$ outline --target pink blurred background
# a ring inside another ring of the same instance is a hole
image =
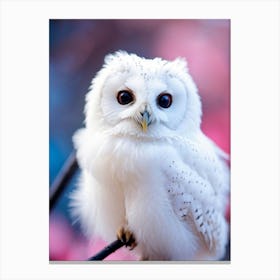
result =
[[[67,157],[72,151],[72,136],[75,130],[83,125],[83,114],[84,98],[92,78],[101,67],[106,54],[122,49],[148,58],[159,57],[170,60],[179,56],[187,59],[190,72],[198,87],[202,99],[203,109],[202,130],[224,150],[230,154],[230,20],[221,20],[50,20],[50,137],[49,141],[50,163],[50,186]],[[106,245],[103,241],[98,238],[91,243],[86,240],[80,230],[79,225],[73,225],[69,214],[68,195],[75,187],[78,174],[72,180],[50,216],[49,250],[50,254],[50,260],[84,260],[96,253]],[[123,248],[106,258],[108,260],[136,260],[132,253]],[[230,206],[225,214],[230,223]],[[229,251],[224,258],[229,260]]]

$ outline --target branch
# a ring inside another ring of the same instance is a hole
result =
[[[120,248],[125,245],[121,240],[118,239],[116,240],[107,246],[98,253],[95,255],[89,258],[88,261],[93,261],[102,260]]]
[[[51,211],[64,190],[67,184],[75,172],[78,168],[75,152],[72,152],[68,158],[67,159],[59,173],[56,177],[50,188],[50,204],[49,206]]]

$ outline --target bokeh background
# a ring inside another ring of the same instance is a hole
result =
[[[230,154],[230,20],[219,20],[215,19],[207,20],[148,20],[50,20],[49,25],[49,143],[49,176],[50,186],[67,158],[73,150],[72,135],[78,128],[82,127],[84,118],[83,111],[85,95],[93,77],[101,67],[106,54],[120,50],[125,50],[147,58],[161,57],[170,60],[174,59],[179,56],[187,59],[190,72],[197,85],[202,99],[203,109],[202,130],[224,150]],[[79,170],[72,179],[53,210],[50,214],[49,245],[50,260],[85,260],[96,253],[106,245],[101,239],[97,238],[92,242],[87,241],[81,232],[78,224],[73,225],[69,212],[69,193],[75,188],[79,174]],[[106,258],[108,260],[135,260],[133,253],[123,248]],[[230,224],[229,206],[225,214]],[[224,258],[229,260],[229,251]]]

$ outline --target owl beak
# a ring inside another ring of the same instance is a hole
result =
[[[145,110],[142,114],[141,112],[142,118],[142,119],[141,123],[143,132],[145,132],[146,134],[148,126],[151,122],[150,114],[145,108]]]

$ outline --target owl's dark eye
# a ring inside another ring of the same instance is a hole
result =
[[[134,102],[134,95],[130,92],[126,90],[123,90],[118,92],[117,99],[119,104],[124,105],[131,103],[133,100]]]
[[[157,103],[160,107],[165,108],[169,108],[171,106],[172,102],[172,95],[168,93],[164,93],[160,94],[157,98]]]

